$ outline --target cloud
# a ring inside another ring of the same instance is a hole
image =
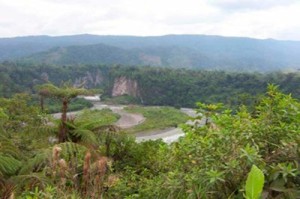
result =
[[[235,10],[256,10],[267,9],[272,8],[278,6],[285,6],[290,5],[297,2],[297,0],[210,0],[212,1],[207,1],[208,3],[221,9],[230,11]]]
[[[295,5],[272,7],[267,12],[264,10],[256,10],[245,12],[237,12],[226,16],[221,23],[215,24],[215,27],[211,29],[211,31],[222,35],[233,36],[247,36],[261,38],[270,38],[289,39],[293,39],[300,40],[300,36],[296,36],[296,34],[293,34],[293,37],[288,37],[292,35],[290,30],[293,30],[299,34],[300,32],[300,22],[294,19],[300,18],[300,4],[295,4]],[[285,32],[289,34],[285,35]]]
[[[295,39],[300,40],[300,21],[296,20],[300,18],[300,2],[295,0],[266,0],[262,1],[254,0],[188,0],[183,1],[175,0],[153,0],[149,1],[133,0],[128,1],[120,0],[66,0],[62,1],[58,0],[0,0],[0,10],[1,14],[0,23],[0,37],[8,37],[24,35],[39,35],[43,34],[52,35],[64,35],[88,33],[95,34],[132,35],[190,34],[210,34],[232,36],[242,36],[260,38]]]

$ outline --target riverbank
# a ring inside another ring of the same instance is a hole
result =
[[[184,108],[179,110],[186,115],[182,121],[177,118],[178,124],[171,121],[172,117],[168,117],[169,121],[161,117],[166,117],[171,114],[174,115],[174,112],[173,108],[167,107],[130,107],[122,105],[112,105],[104,104],[99,101],[90,101],[93,103],[93,107],[89,108],[92,110],[96,110],[109,109],[120,116],[120,117],[116,123],[115,121],[115,125],[134,135],[138,143],[139,142],[150,140],[163,139],[164,142],[169,143],[176,141],[180,137],[184,135],[184,134],[181,128],[177,127],[177,125],[183,123],[188,120],[188,116],[193,117],[196,115],[196,111],[192,109]],[[82,111],[76,111],[72,112],[68,112],[67,116],[74,116],[80,113]],[[60,113],[56,113],[51,115],[58,120],[60,117]],[[162,125],[165,122],[169,122],[169,123]],[[176,117],[180,117],[179,113]]]

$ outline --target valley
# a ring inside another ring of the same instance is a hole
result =
[[[179,137],[184,135],[183,131],[179,127],[175,128],[173,127],[167,126],[162,129],[156,126],[153,126],[152,129],[147,129],[147,131],[137,132],[132,133],[132,128],[133,128],[141,124],[147,120],[144,116],[138,113],[127,112],[127,111],[123,109],[127,107],[123,105],[110,105],[104,104],[100,101],[95,101],[93,97],[91,101],[93,103],[93,107],[89,108],[92,110],[97,110],[110,109],[114,113],[115,113],[121,117],[113,124],[122,129],[125,134],[127,130],[135,137],[137,142],[161,139],[167,143],[175,142]],[[194,110],[186,108],[185,109],[181,109],[181,111],[191,117],[196,115]],[[82,112],[80,111],[74,111],[72,112],[68,112],[68,117],[76,118],[75,117]],[[62,113],[56,113],[51,115],[56,119],[60,119]],[[160,107],[155,107],[155,109],[160,109]],[[161,115],[156,115],[157,117],[161,117]]]
[[[118,0],[28,0],[0,0],[0,199],[300,199],[300,0],[190,0],[186,1],[162,0],[143,1],[137,0],[124,1]]]
[[[299,198],[299,191],[300,101],[299,42],[201,35],[172,35],[147,37],[78,35],[61,37],[27,37],[0,39],[0,127],[0,197],[7,199],[58,198],[90,199],[101,198],[115,199],[154,198],[249,198],[249,187],[260,184],[256,199],[262,195],[266,198]]]

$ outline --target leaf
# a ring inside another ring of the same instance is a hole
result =
[[[253,165],[249,174],[248,175],[246,183],[246,198],[249,199],[258,199],[261,195],[263,189],[264,181],[264,176],[262,171],[254,165]]]
[[[0,176],[2,175],[9,174],[7,175],[15,174],[20,167],[21,166],[21,162],[18,160],[10,156],[6,156],[6,155],[0,153]]]

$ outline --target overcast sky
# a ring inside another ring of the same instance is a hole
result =
[[[139,35],[143,36],[154,35],[179,34],[200,34],[249,37],[260,38],[269,38],[289,40],[300,40],[300,0],[0,0],[0,37],[9,37],[31,35],[64,35],[81,34],[85,33],[103,35]]]

